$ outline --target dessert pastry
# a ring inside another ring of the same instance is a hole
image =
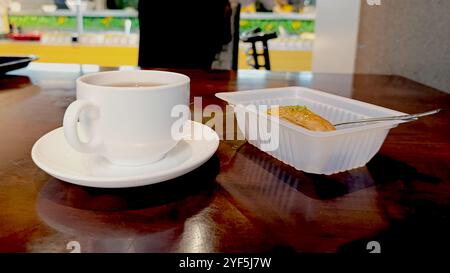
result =
[[[336,130],[334,126],[327,120],[318,115],[311,111],[305,106],[280,106],[279,108],[278,115],[280,118],[286,120],[295,124],[303,127],[312,131],[332,131]],[[276,115],[276,111],[273,111],[273,108],[268,110],[268,115]]]

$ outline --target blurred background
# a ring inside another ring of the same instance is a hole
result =
[[[212,68],[229,69],[234,67],[228,60],[229,54],[236,55],[236,69],[255,69],[255,60],[252,55],[252,43],[244,39],[245,35],[257,29],[260,36],[270,33],[276,34],[267,40],[270,59],[270,69],[274,71],[306,71],[328,73],[352,73],[393,74],[403,76],[450,93],[450,37],[449,33],[450,19],[450,0],[241,0],[230,0],[232,8],[240,7],[237,14],[239,38],[235,42],[238,50],[218,57]],[[80,1],[79,6],[77,0],[0,0],[0,55],[38,55],[40,62],[93,64],[105,66],[137,65],[139,56],[139,38],[138,0],[98,0]],[[166,28],[173,33],[191,31],[203,31],[189,29],[189,24],[172,24],[173,9],[157,11],[165,16],[155,28]],[[255,48],[258,52],[264,50],[264,46],[258,43]]]

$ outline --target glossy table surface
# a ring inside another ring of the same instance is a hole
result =
[[[329,176],[315,175],[297,171],[264,153],[244,141],[232,140],[221,141],[218,151],[208,162],[191,173],[170,181],[144,187],[123,189],[102,189],[83,187],[66,183],[53,178],[38,168],[31,159],[30,150],[35,141],[47,132],[61,126],[63,114],[68,104],[75,99],[75,79],[82,74],[102,70],[118,69],[84,65],[31,64],[27,69],[18,70],[0,78],[0,252],[69,252],[68,245],[72,241],[78,242],[82,252],[337,252],[366,253],[369,241],[378,241],[383,252],[429,252],[447,248],[450,241],[450,136],[449,118],[450,95],[401,77],[377,75],[343,75],[254,71],[235,72],[178,71],[191,77],[191,96],[202,96],[203,107],[209,104],[226,105],[213,96],[218,92],[298,85],[306,86],[409,113],[419,112],[436,108],[445,109],[440,114],[402,125],[392,129],[378,154],[364,167]]]

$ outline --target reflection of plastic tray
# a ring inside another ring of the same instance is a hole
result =
[[[348,127],[329,132],[314,132],[283,120],[275,121],[279,123],[279,144],[277,148],[266,152],[285,163],[305,172],[320,174],[331,174],[351,169],[365,165],[378,151],[383,143],[390,129],[405,121],[388,121]],[[301,87],[286,87],[279,88],[234,92],[217,93],[216,96],[234,106],[236,113],[240,113],[242,118],[237,117],[238,126],[251,144],[261,149],[264,142],[258,130],[257,124],[252,124],[252,120],[256,121],[258,116],[267,120],[268,116],[264,113],[244,107],[248,105],[265,105],[269,106],[282,105],[303,105],[334,123],[371,117],[378,117],[394,115],[404,115],[404,113],[355,100],[341,97],[315,90]],[[244,116],[249,115],[249,124]],[[248,136],[256,136],[252,139]]]
[[[32,56],[0,56],[0,74],[3,74],[9,71],[10,71],[26,67],[31,62],[38,59],[36,56],[30,55]]]

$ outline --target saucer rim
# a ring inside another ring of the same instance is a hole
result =
[[[174,168],[164,170],[153,175],[146,173],[142,174],[117,177],[102,176],[94,177],[95,176],[81,175],[65,174],[60,170],[56,170],[47,164],[40,161],[37,149],[42,142],[52,134],[56,134],[63,130],[63,127],[59,127],[48,132],[38,139],[34,144],[31,151],[31,156],[33,161],[37,166],[48,174],[62,181],[84,186],[100,188],[122,188],[135,187],[153,184],[170,180],[185,174],[195,169],[203,164],[213,156],[217,150],[220,143],[219,135],[212,129],[206,125],[195,121],[189,120],[189,124],[194,124],[194,128],[197,126],[202,128],[203,136],[205,136],[205,128],[206,130],[208,139],[203,138],[199,140],[182,138],[189,145],[193,145],[190,143],[207,142],[209,147],[198,160],[191,160],[196,153],[197,149],[192,149],[192,155],[181,164]],[[105,183],[104,185],[97,183]]]

